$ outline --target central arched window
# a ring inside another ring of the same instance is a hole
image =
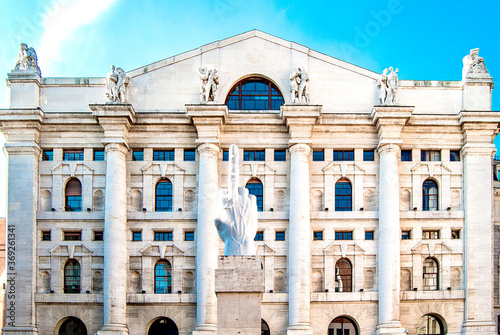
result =
[[[66,185],[65,192],[65,211],[81,211],[82,205],[82,187],[81,183],[78,179],[74,178],[69,180]]]
[[[263,210],[263,187],[262,183],[258,180],[256,179],[252,179],[247,183],[246,187],[249,191],[249,194],[253,194],[256,198],[257,206],[257,210],[260,212],[264,211]]]
[[[80,293],[80,265],[77,260],[72,259],[67,261],[64,268],[64,293]]]
[[[422,190],[423,202],[423,210],[426,211],[438,210],[438,188],[436,182],[430,179],[428,179],[424,181]]]
[[[439,268],[437,263],[435,259],[430,257],[424,260],[423,267],[423,290],[439,290]]]
[[[255,78],[247,78],[237,83],[231,90],[226,100],[227,105],[229,110],[280,110],[280,106],[284,104],[284,99],[278,88],[273,83],[266,79],[257,77]]]
[[[345,179],[340,179],[335,185],[335,211],[352,211],[352,187],[349,181]]]
[[[168,179],[163,179],[158,182],[156,186],[155,207],[156,212],[172,212],[172,184]]]
[[[169,262],[165,260],[161,260],[156,264],[155,269],[155,293],[171,293],[172,288],[171,287],[172,283],[171,266]]]
[[[335,266],[335,292],[352,292],[352,266],[349,260],[344,258],[338,260]]]

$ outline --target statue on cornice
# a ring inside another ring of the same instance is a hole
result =
[[[389,69],[385,68],[380,76],[377,80],[377,87],[379,91],[379,104],[382,104],[380,105],[386,104],[387,99],[388,87],[388,78],[387,74],[388,70]]]
[[[398,83],[398,77],[397,72],[398,74],[399,69],[394,70],[392,66],[390,67],[389,68],[389,73],[387,76],[387,91],[386,104],[393,105],[397,103],[397,95],[399,81]]]
[[[126,98],[126,85],[125,87],[126,79],[126,74],[121,68],[117,68],[115,73],[115,67],[116,66],[112,65],[110,71],[106,77],[106,96],[109,100],[109,102],[114,103],[127,103]]]
[[[254,241],[258,223],[256,197],[250,194],[247,188],[243,187],[238,187],[239,177],[239,158],[238,147],[233,144],[229,149],[228,189],[220,189],[217,196],[216,215],[215,224],[219,234],[225,245],[224,256],[240,255],[256,255],[256,249]]]
[[[34,69],[36,73],[41,76],[41,72],[38,63],[37,55],[35,49],[32,47],[28,47],[28,45],[22,42],[21,47],[21,51],[15,65],[14,70],[21,70],[21,71],[25,70]]]
[[[296,71],[295,69],[290,75],[290,87],[291,99],[292,103],[309,104],[308,85],[309,78],[305,70],[304,72],[299,66]]]
[[[463,68],[462,77],[463,79],[476,77],[475,74],[485,74],[489,76],[489,73],[485,66],[484,59],[483,57],[478,56],[479,48],[469,50],[471,53],[463,58]]]
[[[215,95],[219,84],[217,70],[215,69],[208,70],[206,66],[202,68],[198,68],[200,73],[199,77],[201,81],[200,90],[200,102],[213,102],[215,99]]]

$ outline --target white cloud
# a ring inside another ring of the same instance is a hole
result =
[[[38,51],[37,49],[40,66],[43,71],[50,73],[54,65],[59,61],[63,59],[62,52],[62,48],[66,41],[70,39],[79,28],[92,22],[99,17],[99,15],[111,6],[117,0],[75,0],[71,1],[61,0],[57,0],[46,12],[49,13],[45,18],[44,23],[44,31],[41,40],[41,45]]]

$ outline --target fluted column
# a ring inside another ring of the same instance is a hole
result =
[[[105,204],[104,239],[104,310],[104,318],[103,335],[107,331],[112,331],[118,334],[128,334],[126,323],[126,301],[127,279],[127,244],[123,242],[126,241],[127,214],[126,191],[126,159],[127,149],[124,143],[105,143],[106,163]]]
[[[312,334],[310,323],[310,206],[309,196],[310,194],[309,171],[309,157],[311,149],[308,144],[296,144],[291,146],[289,150],[291,155],[290,170],[290,203],[288,259],[289,283],[288,291],[289,293],[289,325],[287,329],[287,334]]]
[[[215,217],[216,197],[218,190],[218,158],[219,148],[216,144],[204,143],[198,147],[199,157],[198,188],[198,213],[197,232],[196,269],[197,317],[197,325],[194,332],[216,332],[217,318],[217,299],[215,293],[215,269],[217,266],[218,244],[218,236],[214,221]]]
[[[399,183],[398,160],[400,148],[398,144],[390,143],[381,143],[378,148],[379,158],[379,230],[377,267],[378,279],[379,321],[377,328],[377,334],[404,334],[401,328],[400,319],[399,299],[400,287],[400,244],[399,191]]]

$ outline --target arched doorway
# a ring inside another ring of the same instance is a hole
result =
[[[179,333],[178,329],[176,325],[171,319],[164,317],[159,319],[158,319],[154,322],[152,324],[149,329],[148,334],[149,335],[178,335]]]
[[[330,324],[328,328],[328,335],[358,335],[358,331],[357,327],[355,323],[351,318],[344,316],[340,317],[338,317],[333,320]]]
[[[263,320],[265,319],[261,319],[261,335],[270,335],[270,330],[268,324]]]
[[[445,334],[445,329],[444,324],[441,319],[434,315],[426,314],[419,321],[416,332],[417,335],[441,335]]]
[[[85,325],[80,319],[73,317],[69,318],[63,322],[59,329],[58,335],[87,335],[87,330]]]

